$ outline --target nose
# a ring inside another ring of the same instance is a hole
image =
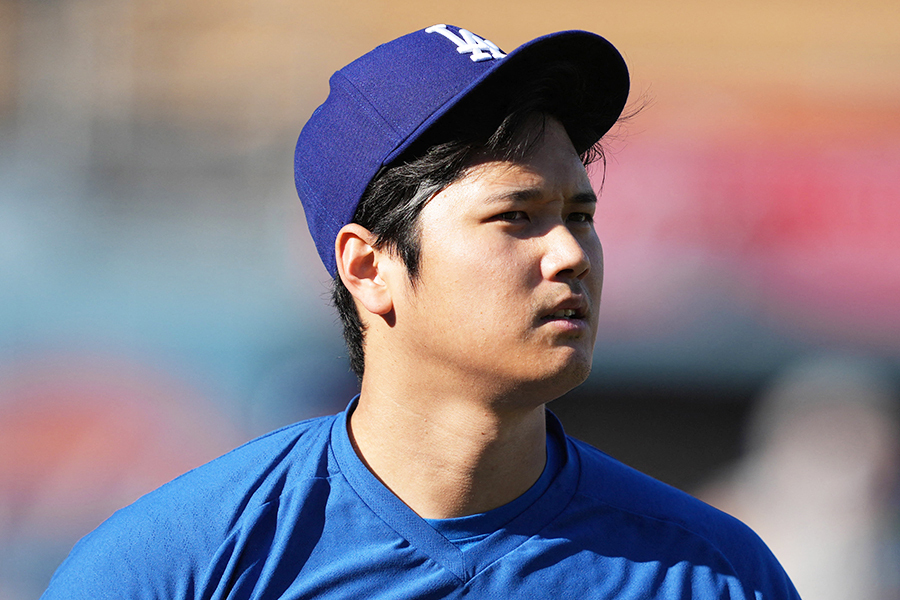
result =
[[[589,239],[580,239],[584,236],[577,236],[564,225],[558,225],[544,235],[546,246],[542,264],[545,278],[550,279],[582,279],[590,272],[592,264],[592,254],[600,254],[600,244],[595,234]],[[598,255],[594,260],[601,260]]]

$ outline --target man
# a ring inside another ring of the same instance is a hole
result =
[[[295,155],[296,183],[318,251],[334,280],[334,297],[362,391],[341,415],[303,422],[271,433],[185,475],[118,513],[77,546],[52,581],[45,598],[538,598],[552,596],[630,599],[659,598],[797,599],[793,586],[765,545],[743,525],[688,496],[633,471],[583,443],[568,438],[544,405],[582,382],[589,373],[602,285],[602,250],[592,224],[597,202],[584,163],[603,156],[596,143],[620,116],[628,93],[628,72],[618,52],[602,38],[585,32],[564,32],[536,39],[507,55],[490,42],[463,29],[438,24],[382,45],[332,76],[330,96],[303,127]]]

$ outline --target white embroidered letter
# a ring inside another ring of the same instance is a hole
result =
[[[457,46],[457,51],[461,54],[469,53],[471,61],[478,62],[493,59],[499,59],[505,57],[505,54],[500,50],[498,46],[488,40],[483,39],[467,30],[460,28],[457,35],[450,31],[445,24],[438,24],[425,29],[425,33],[439,33],[452,42]]]

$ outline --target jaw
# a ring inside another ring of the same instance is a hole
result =
[[[517,405],[534,406],[547,403],[560,397],[583,383],[588,377],[592,369],[592,343],[587,346],[578,343],[557,345],[528,362],[528,367],[519,369],[514,373],[508,373],[505,382],[500,375],[497,379],[497,387],[498,397],[506,398]]]

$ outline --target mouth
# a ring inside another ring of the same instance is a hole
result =
[[[545,319],[583,319],[584,315],[582,311],[575,309],[561,309],[545,317]]]
[[[552,309],[552,312],[545,314],[542,318],[543,321],[555,321],[559,320],[566,321],[584,321],[588,319],[588,310],[586,302],[581,299],[574,299],[564,302]]]

